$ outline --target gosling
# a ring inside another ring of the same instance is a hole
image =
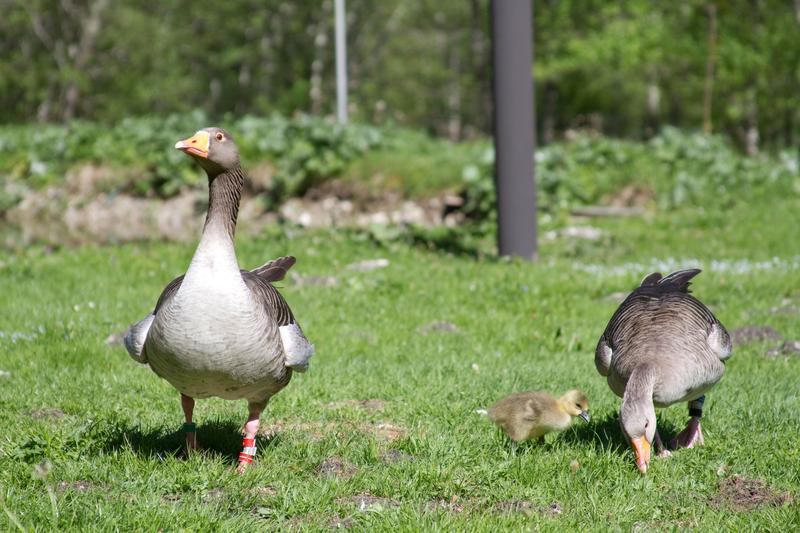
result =
[[[558,399],[544,392],[524,392],[516,393],[506,397],[499,401],[488,410],[488,417],[504,431],[511,440],[519,442],[529,439],[537,439],[541,443],[547,433],[555,431],[563,431],[569,427],[574,416],[580,416],[584,421],[589,422],[588,400],[585,394],[579,390],[570,390]]]

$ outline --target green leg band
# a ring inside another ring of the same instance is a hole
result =
[[[184,423],[182,427],[184,433],[196,433],[196,424],[192,422],[193,423]]]

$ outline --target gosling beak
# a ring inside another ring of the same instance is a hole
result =
[[[631,444],[634,450],[636,465],[643,475],[647,470],[650,463],[651,451],[651,444],[643,437],[640,437],[631,439]]]
[[[210,139],[208,131],[198,131],[195,135],[187,139],[179,141],[175,144],[175,148],[183,151],[186,153],[204,158],[208,157]]]
[[[579,413],[579,415],[584,421],[588,423],[590,419],[589,413],[587,411],[583,410]]]

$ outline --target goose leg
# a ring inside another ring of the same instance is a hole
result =
[[[671,453],[664,445],[659,433],[656,430],[654,441],[655,441],[656,455],[659,457],[670,457]]]
[[[244,473],[252,462],[256,452],[256,444],[255,440],[257,435],[260,423],[260,416],[267,402],[249,402],[249,416],[244,428],[243,448],[239,455],[239,462],[236,470],[240,474]]]
[[[700,421],[702,416],[702,409],[705,397],[701,396],[700,398],[689,402],[689,410],[690,418],[685,429],[680,432],[670,443],[670,447],[674,449],[679,447],[686,448],[691,448],[697,445],[704,446],[704,441],[701,429]]]
[[[185,417],[185,422],[183,426],[183,430],[185,435],[186,447],[190,450],[197,450],[196,427],[193,421],[193,411],[195,403],[194,399],[182,393],[181,394],[181,402]]]

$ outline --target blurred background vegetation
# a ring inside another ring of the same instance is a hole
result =
[[[494,213],[489,0],[443,2],[432,0],[347,1],[350,126],[342,127],[329,120],[334,108],[333,1],[229,0],[224,2],[73,0],[0,0],[0,188],[0,220],[26,196],[59,182],[78,166],[98,165],[113,169],[114,179],[104,181],[99,192],[166,199],[203,183],[189,159],[170,149],[174,141],[208,124],[222,124],[234,133],[249,167],[268,165],[269,179],[254,191],[270,209],[333,178],[397,190],[407,198],[447,192],[463,198],[457,209],[490,230]],[[722,208],[752,198],[761,187],[776,187],[779,194],[800,194],[797,148],[800,128],[800,2],[788,0],[691,0],[677,3],[648,0],[539,0],[534,3],[536,129],[538,140],[538,188],[544,213],[601,203],[646,204],[660,208],[703,204]]]
[[[233,0],[200,4],[183,0],[113,2],[109,0],[1,0],[0,41],[0,123],[61,122],[78,118],[110,123],[132,116],[202,110],[210,116],[304,112],[313,115],[331,114],[334,104],[333,1]],[[691,0],[677,3],[648,0],[542,0],[535,2],[535,32],[537,123],[540,143],[548,144],[568,129],[587,127],[617,137],[648,138],[665,124],[694,129],[706,128],[729,135],[740,146],[753,152],[761,146],[780,147],[796,145],[800,131],[800,4],[789,0]],[[489,0],[456,2],[389,0],[378,2],[349,0],[347,9],[351,113],[354,120],[375,124],[396,123],[457,140],[491,133]]]

